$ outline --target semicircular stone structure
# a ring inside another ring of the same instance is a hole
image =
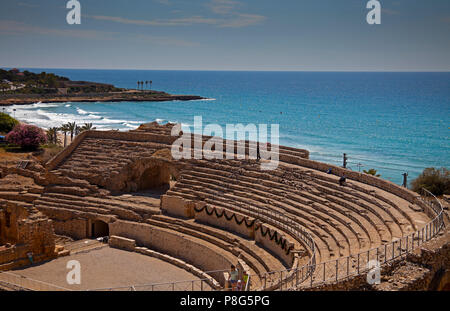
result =
[[[49,162],[44,169],[30,169],[26,173],[45,188],[33,204],[37,209],[53,220],[55,233],[81,239],[106,235],[135,240],[137,247],[145,247],[179,260],[209,274],[223,288],[226,284],[226,271],[232,263],[251,274],[251,289],[301,288],[310,286],[315,282],[341,278],[338,273],[345,273],[346,277],[360,269],[360,261],[369,260],[370,250],[377,249],[377,258],[386,260],[388,253],[378,254],[378,248],[413,233],[429,222],[433,216],[426,212],[424,204],[415,193],[380,178],[309,160],[309,151],[279,146],[279,166],[274,170],[261,170],[261,162],[247,157],[252,145],[245,142],[247,155],[243,160],[238,158],[219,160],[193,159],[174,160],[171,155],[171,145],[178,137],[171,136],[173,124],[161,125],[151,123],[129,132],[107,131],[90,131],[80,134],[74,142]],[[347,181],[342,187],[339,183],[339,177],[345,174]],[[210,138],[202,137],[203,144]],[[343,272],[334,271],[334,265]]]

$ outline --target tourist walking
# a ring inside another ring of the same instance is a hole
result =
[[[236,289],[238,278],[238,271],[234,265],[231,265],[230,278],[230,282],[232,287],[232,291],[235,291]]]

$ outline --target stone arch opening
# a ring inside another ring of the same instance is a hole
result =
[[[109,225],[105,222],[100,220],[96,220],[92,222],[91,233],[91,238],[97,238],[102,237],[109,236]]]
[[[166,166],[155,164],[145,169],[137,181],[137,191],[141,191],[150,190],[158,188],[170,188],[170,184],[171,176],[170,172]]]

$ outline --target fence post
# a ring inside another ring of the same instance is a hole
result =
[[[392,244],[392,260],[394,260],[395,256],[395,240]]]
[[[406,253],[408,253],[409,243],[409,239],[408,241],[409,236],[407,234],[406,239]]]
[[[385,246],[385,250],[384,263],[388,262],[387,261],[387,244],[383,245]]]
[[[336,283],[338,280],[338,267],[339,259],[337,259],[336,262]]]
[[[323,266],[323,282],[327,281],[326,280],[326,264],[324,261]]]
[[[350,258],[348,255],[347,260],[347,278],[350,274],[349,267],[349,262]]]
[[[358,255],[357,259],[358,257],[357,262],[357,273],[359,276],[360,272],[360,253],[358,253]]]
[[[280,291],[282,291],[282,286],[283,284],[282,279],[283,281],[282,276],[283,272],[281,270],[280,272]]]

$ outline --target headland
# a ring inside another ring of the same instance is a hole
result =
[[[137,81],[138,89],[128,89],[115,87],[114,85],[94,82],[82,81],[72,81],[67,78],[44,72],[37,74],[27,71],[21,72],[17,69],[8,70],[0,70],[0,106],[21,105],[26,105],[38,102],[47,103],[74,102],[116,102],[129,101],[133,102],[162,101],[177,101],[200,100],[205,98],[195,95],[175,95],[164,92],[147,89],[153,83],[150,81],[145,81],[145,90],[144,87],[144,81]]]

